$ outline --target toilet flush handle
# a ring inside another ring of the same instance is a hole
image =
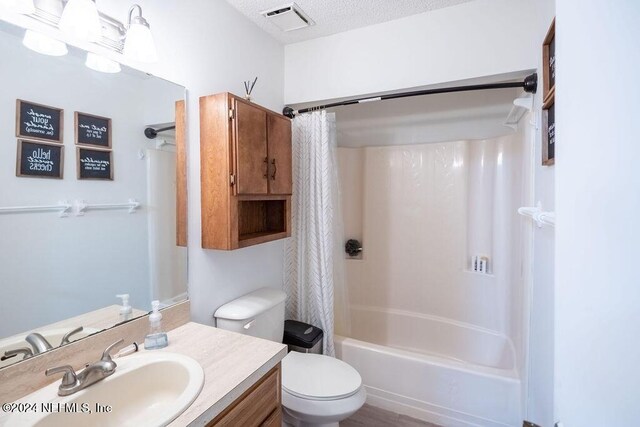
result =
[[[253,319],[247,323],[242,327],[246,330],[247,330],[252,327],[255,321],[255,319]]]

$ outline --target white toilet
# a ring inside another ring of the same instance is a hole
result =
[[[338,426],[338,422],[347,418],[361,408],[367,396],[359,373],[347,363],[328,356],[306,353],[290,352],[282,361],[282,403],[285,423],[294,426]],[[284,307],[286,294],[278,289],[263,288],[228,303],[219,308],[214,314],[217,327],[232,331],[282,343],[284,328]]]

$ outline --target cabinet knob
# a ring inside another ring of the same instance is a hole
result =
[[[268,161],[268,157],[265,157],[264,161],[263,162],[265,166],[265,171],[263,175],[264,178],[268,179],[268,174],[269,168]]]
[[[271,177],[273,181],[274,180],[276,179],[277,168],[276,164],[276,160],[277,159],[273,158],[271,163],[273,166],[273,173]]]

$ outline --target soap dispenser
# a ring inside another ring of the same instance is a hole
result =
[[[122,305],[119,312],[119,321],[121,322],[129,320],[132,318],[132,308],[129,304],[129,300],[130,294],[119,294],[115,296],[122,299]]]
[[[162,331],[161,321],[162,315],[159,311],[159,307],[160,303],[157,299],[152,302],[152,312],[149,316],[150,326],[149,334],[145,338],[144,346],[146,350],[165,348],[168,344],[168,339],[167,334]]]

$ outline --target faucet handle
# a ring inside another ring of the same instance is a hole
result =
[[[33,356],[33,353],[31,349],[24,347],[26,348],[20,348],[6,351],[2,357],[0,357],[0,361],[4,361],[20,354],[23,354],[24,356],[22,360],[26,359]]]
[[[77,328],[70,331],[63,336],[60,346],[62,346],[70,343],[70,342],[69,338],[73,335],[83,331],[83,327],[81,326]]]
[[[114,348],[118,346],[124,342],[124,339],[121,339],[107,347],[103,352],[101,360],[107,362],[113,362],[110,353]]]
[[[58,367],[50,368],[45,371],[45,375],[48,376],[64,372],[65,374],[62,379],[61,387],[72,386],[77,382],[77,377],[75,372],[73,368],[69,365],[64,365]]]

